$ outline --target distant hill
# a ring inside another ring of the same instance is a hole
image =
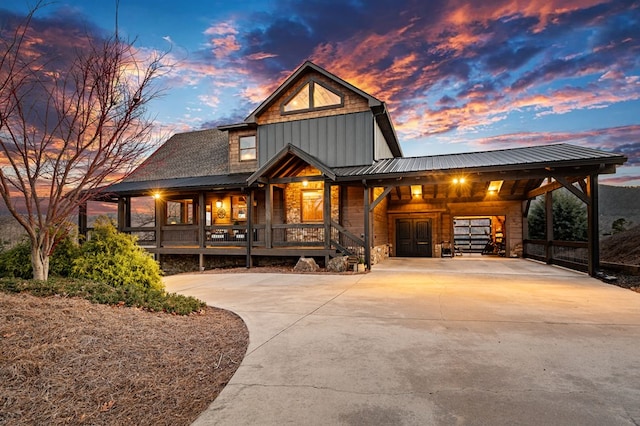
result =
[[[601,241],[600,248],[601,260],[608,262],[625,264],[630,265],[640,265],[640,224],[627,230],[604,238]]]
[[[26,234],[24,230],[12,216],[8,215],[0,215],[0,247],[4,246],[6,248],[10,247],[21,240]]]
[[[622,187],[603,185],[599,185],[599,216],[601,233],[605,234],[610,232],[612,223],[621,217],[627,221],[627,229],[635,225],[640,225],[640,187]]]

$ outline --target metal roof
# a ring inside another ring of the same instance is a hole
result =
[[[246,187],[246,182],[250,175],[249,173],[240,173],[242,174],[218,175],[167,179],[127,182],[121,182],[104,188],[101,192],[104,194],[137,194],[149,192],[156,190],[182,190],[236,188]]]
[[[611,164],[622,164],[627,160],[623,155],[567,144],[548,145],[467,153],[414,157],[404,157],[381,160],[369,166],[343,167],[333,169],[338,177],[366,177],[376,175],[387,175],[426,172],[485,169],[498,170],[519,170],[525,168],[563,167],[598,164],[602,163]]]

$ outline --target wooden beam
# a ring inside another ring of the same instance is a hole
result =
[[[252,189],[247,196],[247,219],[246,250],[246,267],[249,268],[253,267],[252,260],[253,231],[254,211],[253,201],[254,199],[254,192]]]
[[[265,187],[265,248],[270,249],[272,246],[272,227],[273,205],[273,195],[274,193],[273,189],[273,185],[270,184]]]
[[[371,188],[368,187],[364,181],[364,189],[363,193],[364,201],[364,239],[365,245],[364,249],[365,253],[365,264],[370,271],[371,267],[371,225],[371,213],[370,208]]]
[[[553,199],[552,192],[550,191],[545,194],[545,221],[546,229],[545,234],[546,246],[545,244],[546,250],[545,256],[547,265],[552,263],[552,250],[551,243],[554,238],[553,233]]]
[[[206,216],[205,193],[201,191],[198,195],[198,213],[197,217],[198,225],[198,235],[199,243],[200,247],[205,247],[206,234],[205,230],[206,220]],[[201,269],[203,266],[201,263]]]
[[[165,209],[165,202],[160,198],[154,198],[155,204],[155,232],[156,246],[158,249],[162,247],[162,237],[163,239],[162,231],[162,227],[164,220],[165,212],[164,207]]]
[[[331,246],[331,184],[329,181],[325,181],[324,186],[323,209],[324,235],[324,248],[328,250]]]
[[[297,183],[305,181],[324,181],[325,177],[321,175],[316,175],[314,176],[295,176],[287,177],[273,178],[269,180],[270,183],[275,184],[280,184]]]
[[[126,227],[126,208],[127,198],[123,197],[119,197],[118,202],[117,219],[118,231],[123,232]]]
[[[590,201],[587,205],[587,214],[588,228],[587,232],[588,236],[588,249],[589,255],[588,270],[589,276],[596,276],[599,270],[600,265],[599,246],[599,218],[598,205],[599,201],[598,184],[598,174],[593,174],[587,178],[587,184],[589,189]]]
[[[87,203],[86,201],[79,205],[78,216],[78,229],[79,235],[84,236],[86,241],[88,229],[87,220]]]
[[[562,187],[562,184],[558,182],[552,182],[545,185],[539,187],[527,193],[526,196],[529,200],[536,197],[553,191]]]
[[[580,190],[573,185],[576,180],[571,181],[561,176],[554,176],[554,179],[562,184],[562,186],[568,190],[581,200],[588,205],[590,202],[589,198]]]
[[[370,207],[370,211],[373,211],[377,206],[391,191],[394,187],[390,186],[386,187],[385,187],[384,191],[371,203]]]

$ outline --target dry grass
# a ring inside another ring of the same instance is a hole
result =
[[[85,300],[56,297],[40,298],[25,294],[0,294],[0,421],[2,425],[43,424],[51,425],[74,424],[108,425],[121,424],[186,425],[191,423],[216,397],[233,375],[245,354],[248,343],[248,332],[242,320],[234,314],[220,309],[208,308],[201,314],[182,316],[146,312],[138,309],[92,304]]]

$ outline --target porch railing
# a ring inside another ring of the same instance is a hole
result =
[[[324,224],[272,224],[272,245],[281,247],[292,246],[315,246],[317,247],[324,246]]]
[[[557,240],[550,241],[540,240],[523,240],[524,250],[524,256],[533,259],[581,271],[587,271],[589,259],[588,242],[557,241]]]
[[[321,223],[309,224],[272,224],[271,229],[271,242],[273,247],[325,247],[325,225]],[[205,247],[227,246],[234,247],[243,247],[247,245],[248,234],[246,225],[216,225],[205,227]],[[364,257],[364,240],[334,221],[331,221],[330,230],[330,248],[345,255]],[[199,246],[199,225],[170,225],[162,227],[162,245],[177,246]],[[156,227],[128,227],[123,231],[138,236],[138,241],[141,246],[153,247],[157,245]],[[265,247],[266,224],[253,224],[251,231],[251,237],[250,242],[253,247]]]
[[[365,252],[365,244],[363,239],[358,237],[336,222],[331,220],[331,246],[345,255],[352,256],[357,256],[359,259],[364,258]]]

